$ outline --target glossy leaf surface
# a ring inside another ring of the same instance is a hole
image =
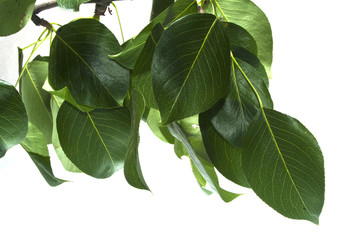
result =
[[[28,116],[29,121],[39,129],[43,134],[47,143],[51,143],[51,139],[53,123],[51,112],[50,105],[51,94],[42,89],[42,87],[48,75],[48,58],[38,56],[26,66],[25,65],[25,70],[20,81],[20,93],[26,109]]]
[[[249,187],[249,185],[242,169],[241,158],[241,150],[235,147],[225,140],[215,129],[212,124],[208,113],[203,113],[199,115],[199,121],[203,142],[207,153],[211,161],[219,172],[225,177],[234,182],[240,185],[245,187]]]
[[[139,134],[139,130],[140,124],[145,108],[145,102],[143,96],[137,90],[133,90],[131,94],[130,103],[131,126],[130,135],[129,145],[127,149],[126,154],[124,168],[124,174],[126,179],[128,183],[134,187],[141,189],[150,190],[145,181],[141,169],[139,159],[138,147],[140,138]]]
[[[228,86],[230,73],[229,42],[226,33],[222,24],[215,16],[208,14],[193,14],[184,17],[171,25],[163,34],[155,50],[152,66],[153,91],[161,113],[163,124],[167,124],[199,113],[208,109],[224,95]]]
[[[90,19],[80,19],[65,25],[59,28],[51,46],[49,68],[49,83],[54,90],[60,90],[67,86],[74,100],[79,104],[92,107],[117,107],[121,105],[126,95],[129,86],[130,78],[129,71],[110,59],[108,55],[118,52],[122,49],[116,38],[111,31],[98,21]]]
[[[224,26],[229,38],[230,42],[230,47],[231,51],[235,52],[242,49],[245,49],[255,56],[257,55],[257,45],[255,39],[251,36],[249,32],[248,32],[243,28],[233,23],[229,22],[224,22]]]
[[[64,9],[76,11],[79,11],[79,6],[83,3],[89,2],[91,0],[57,0],[58,6]]]
[[[83,112],[65,101],[61,106],[57,118],[57,129],[61,146],[66,155],[80,170],[89,175],[98,178],[105,178],[109,177],[116,171],[123,167],[125,156],[129,141],[130,129],[130,114],[128,110],[124,108],[104,109],[97,109],[90,112]]]
[[[149,36],[152,30],[156,25],[160,23],[164,28],[169,26],[173,22],[179,19],[184,16],[192,13],[196,13],[197,7],[196,0],[178,0],[161,13],[148,24],[133,40],[129,42],[125,48],[119,53],[111,57],[115,59],[119,63],[123,66],[130,69],[134,69],[139,56],[142,51]]]
[[[250,126],[245,136],[243,148],[242,159],[243,169],[250,185],[257,195],[270,206],[280,213],[287,217],[297,219],[305,219],[318,224],[319,220],[319,216],[323,206],[324,200],[324,167],[323,156],[316,140],[310,132],[297,120],[289,116],[270,109],[264,109],[259,112]]]
[[[36,126],[29,122],[29,127],[27,135],[23,142],[22,141],[21,146],[25,149],[44,178],[50,186],[57,186],[67,181],[60,179],[56,178],[53,173],[50,161],[50,158],[47,146],[46,140],[43,134]]]
[[[253,37],[257,43],[258,53],[258,57],[264,65],[269,77],[271,78],[271,72],[270,70],[272,62],[272,56],[273,44],[271,27],[269,22],[266,16],[261,9],[257,6],[250,0],[211,0],[206,2],[203,7],[205,12],[214,14],[223,20],[227,22],[232,22],[242,27],[248,31]]]
[[[16,145],[21,143],[26,136],[28,129],[28,120],[25,108],[20,96],[15,87],[0,79],[0,158],[4,156],[7,150]]]
[[[0,0],[0,36],[7,36],[15,33],[21,30],[27,23],[31,18],[34,8],[35,0]]]
[[[173,1],[175,0],[153,0],[152,3],[152,8],[151,13],[150,20],[152,20],[162,12],[168,7],[175,2]]]

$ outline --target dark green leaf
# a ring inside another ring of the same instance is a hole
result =
[[[153,29],[150,35],[147,40],[134,69],[131,74],[132,84],[133,88],[134,88],[141,92],[144,97],[147,106],[151,108],[158,108],[153,92],[152,82],[151,67],[154,52],[157,44],[164,30],[161,24],[159,22]]]
[[[168,27],[171,23],[180,18],[188,14],[195,13],[197,10],[197,5],[196,0],[178,0],[170,6],[164,11],[155,18],[131,41],[127,45],[122,51],[115,55],[110,57],[115,59],[119,63],[129,69],[134,69],[139,56],[142,51],[149,36],[153,28],[160,22],[164,27]]]
[[[67,171],[74,172],[83,172],[75,166],[66,155],[62,149],[59,139],[57,131],[57,125],[55,120],[53,123],[52,142],[52,144],[57,155],[63,166]],[[53,96],[50,102],[52,114],[53,119],[57,119],[57,115],[60,107],[63,101],[55,96]]]
[[[229,46],[229,41],[223,26],[214,15],[207,14],[191,14],[173,23],[163,34],[155,50],[152,66],[153,91],[158,104],[162,119],[162,124],[167,124],[190,116],[195,115],[208,109],[225,94],[229,84],[230,69]]]
[[[16,145],[21,143],[26,136],[28,129],[28,120],[25,108],[20,96],[15,87],[0,79],[0,158],[4,156],[7,150]]]
[[[145,109],[145,102],[143,96],[137,90],[133,90],[131,94],[130,101],[130,105],[131,125],[129,145],[126,154],[124,167],[124,171],[125,177],[129,184],[137,188],[141,189],[150,190],[147,185],[143,177],[140,165],[139,159],[138,148],[140,135],[139,137],[139,130],[141,119]]]
[[[56,121],[59,138],[61,146],[66,155],[80,170],[89,175],[98,178],[105,178],[109,177],[116,171],[123,167],[125,156],[129,141],[130,129],[130,113],[126,108],[104,109],[97,109],[90,112],[83,112],[65,101],[61,106]]]
[[[83,3],[89,2],[91,0],[57,0],[58,6],[64,9],[76,11],[79,11],[79,6]]]
[[[266,16],[259,7],[255,5],[252,1],[248,0],[209,0],[203,7],[205,12],[214,14],[223,20],[227,22],[232,22],[242,27],[252,35],[256,42],[258,51],[258,57],[261,61],[265,68],[270,79],[271,77],[271,72],[270,70],[272,62],[272,56],[273,44],[271,27],[269,22]]]
[[[130,78],[129,71],[110,59],[108,55],[118,52],[122,49],[116,38],[111,31],[98,21],[91,19],[80,19],[63,26],[59,28],[51,46],[49,68],[49,82],[54,90],[60,90],[67,87],[77,104],[93,107],[105,107],[107,108],[121,106],[126,95],[129,87]]]
[[[44,58],[39,56],[27,65],[20,81],[20,93],[26,109],[27,111],[29,121],[39,129],[43,134],[47,143],[51,143],[51,139],[53,123],[50,107],[50,102],[51,94],[42,89],[42,87],[48,75],[48,58]]]
[[[243,28],[233,23],[229,22],[224,22],[225,29],[228,35],[230,42],[230,48],[233,52],[241,49],[245,49],[251,53],[256,56],[257,54],[257,47],[255,39]]]
[[[33,161],[44,178],[50,186],[57,186],[67,181],[60,179],[56,178],[53,173],[51,166],[49,154],[46,141],[44,136],[40,130],[34,125],[30,121],[28,132],[26,137],[21,145],[27,152]]]
[[[161,124],[161,120],[160,113],[158,110],[154,109],[150,109],[148,114],[147,117],[146,121],[151,130],[158,138],[167,143],[173,144],[175,139],[171,134],[168,129],[167,126],[162,126]]]
[[[203,179],[207,182],[213,191],[217,192],[220,196],[225,202],[229,202],[239,196],[239,194],[232,193],[225,190],[220,187],[218,179],[213,165],[205,161],[198,157],[196,153],[188,139],[187,135],[181,126],[177,123],[169,123],[169,129],[173,136],[179,140],[184,146],[191,160],[196,167],[198,171],[201,175]]]
[[[245,76],[249,78],[260,96],[265,107],[272,108],[273,105],[272,100],[267,87],[263,80],[268,78],[265,71],[260,71],[244,61],[237,58],[233,58],[232,61],[231,82],[229,90],[225,98],[221,100],[207,112],[213,126],[219,134],[236,147],[241,148],[242,146],[243,138],[248,126],[259,110],[259,104],[256,95],[246,80]]]
[[[249,187],[249,185],[242,169],[241,160],[241,150],[233,146],[224,139],[215,129],[212,124],[208,113],[203,113],[199,115],[199,121],[203,142],[207,153],[211,161],[219,172],[225,177],[234,182],[240,185],[245,187]]]
[[[162,12],[168,7],[175,2],[173,1],[175,0],[153,0],[152,3],[152,7],[150,20],[152,20]]]
[[[27,23],[31,18],[34,8],[35,0],[0,0],[0,36],[7,36],[15,33],[21,30]]]
[[[310,132],[297,120],[291,117],[273,110],[265,108],[257,114],[254,120],[250,125],[244,139],[242,158],[242,164],[244,172],[250,185],[258,196],[270,206],[280,213],[287,217],[295,219],[305,219],[318,224],[320,214],[323,206],[324,198],[324,167],[323,156],[316,140]]]

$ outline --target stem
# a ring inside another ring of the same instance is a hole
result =
[[[125,42],[124,38],[123,31],[119,15],[119,13],[115,4],[113,2],[110,4],[112,4],[116,11],[119,24],[122,38],[122,42],[124,43]]]

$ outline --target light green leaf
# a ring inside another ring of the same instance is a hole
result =
[[[117,54],[109,57],[114,59],[123,66],[129,69],[134,69],[137,61],[153,28],[160,22],[164,28],[168,27],[171,23],[184,16],[192,13],[196,13],[197,9],[197,5],[196,0],[178,0],[167,8],[149,23],[132,41],[128,43],[126,47],[122,51]]]
[[[141,119],[143,115],[145,108],[145,102],[143,96],[137,90],[133,90],[131,94],[130,101],[130,107],[131,123],[130,138],[128,147],[126,153],[124,168],[124,174],[126,179],[131,186],[141,189],[150,190],[145,181],[143,177],[141,169],[139,160],[138,147],[140,138],[139,134],[139,130]]]
[[[30,121],[28,132],[26,137],[20,145],[25,149],[44,178],[50,186],[57,186],[67,181],[60,179],[56,178],[53,173],[51,166],[49,154],[46,141],[44,136],[40,130],[34,125]]]
[[[50,108],[50,104],[51,94],[42,89],[42,87],[48,75],[48,57],[43,57],[38,56],[27,65],[20,81],[20,93],[26,109],[28,116],[29,121],[39,129],[43,134],[47,143],[51,143],[53,122]]]
[[[52,144],[57,155],[63,166],[67,171],[74,172],[83,172],[75,166],[66,155],[62,149],[59,139],[57,131],[57,125],[55,120],[53,123],[52,142]],[[52,114],[53,119],[57,120],[57,115],[60,107],[63,102],[62,99],[59,99],[55,96],[53,96],[50,102],[50,103]]]
[[[0,79],[0,158],[4,156],[7,150],[16,145],[21,143],[26,136],[28,129],[28,120],[25,108],[20,96],[15,87]]]
[[[130,112],[125,108],[103,109],[97,109],[90,112],[83,112],[65,101],[61,106],[56,121],[59,138],[61,146],[66,155],[80,170],[89,175],[98,178],[105,178],[109,177],[116,171],[123,167],[125,156],[129,141],[130,129]]]
[[[59,6],[60,7],[67,10],[79,11],[79,6],[83,3],[89,2],[91,0],[57,0],[57,2]]]
[[[110,108],[121,106],[126,95],[129,87],[130,79],[129,71],[110,59],[108,55],[118,52],[122,49],[116,38],[109,29],[99,22],[92,19],[81,19],[69,23],[59,28],[51,46],[49,68],[49,83],[54,90],[61,90],[66,86],[77,104],[92,107]]]
[[[0,36],[7,36],[15,33],[21,30],[27,23],[31,18],[34,8],[35,0],[0,0]]]
[[[229,84],[230,69],[229,46],[229,40],[222,24],[215,16],[208,14],[192,14],[186,16],[175,22],[163,33],[155,50],[152,66],[152,77],[154,94],[158,104],[162,119],[162,123],[166,124],[191,116],[195,115],[208,109],[222,97],[224,96]]]
[[[150,35],[147,40],[143,49],[136,64],[135,69],[131,73],[131,79],[132,87],[138,90],[144,97],[147,107],[158,109],[158,108],[153,92],[152,82],[151,67],[154,52],[157,44],[164,30],[161,24],[159,22],[153,29]]]
[[[203,142],[210,160],[214,165],[219,172],[225,177],[235,183],[245,187],[249,187],[248,183],[242,168],[241,159],[241,150],[233,146],[222,137],[215,129],[212,124],[208,113],[206,112],[199,115],[199,121]]]
[[[175,140],[175,139],[171,134],[168,129],[167,126],[162,126],[161,124],[161,120],[160,113],[158,110],[154,109],[150,109],[148,114],[147,117],[146,121],[148,125],[151,130],[158,138],[167,143],[173,144]]]
[[[179,140],[184,146],[188,153],[190,158],[194,165],[203,178],[209,185],[213,191],[218,193],[222,199],[226,202],[230,202],[231,201],[240,195],[240,194],[231,193],[221,188],[213,165],[205,161],[198,157],[196,153],[188,139],[187,135],[181,126],[177,123],[169,123],[169,129],[173,136]]]
[[[287,217],[295,219],[305,219],[318,224],[320,215],[324,201],[324,166],[323,157],[319,146],[313,135],[297,120],[289,116],[273,110],[265,108],[259,112],[249,127],[244,139],[242,158],[242,164],[244,172],[250,185],[258,196],[271,207],[280,213]]]
[[[227,22],[232,22],[242,27],[252,35],[256,42],[258,51],[258,57],[266,69],[267,74],[271,79],[271,71],[273,43],[272,37],[272,33],[270,24],[266,16],[260,8],[250,0],[209,0],[202,6],[206,13],[210,13],[214,14],[223,20]]]

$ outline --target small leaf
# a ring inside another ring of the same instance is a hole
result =
[[[45,139],[47,143],[51,143],[51,139],[53,122],[50,108],[50,104],[51,94],[42,89],[42,87],[48,75],[48,58],[38,56],[27,65],[20,81],[20,93],[26,109],[27,111],[29,121],[39,129],[44,135]]]
[[[202,137],[205,148],[208,155],[211,161],[219,172],[225,177],[235,183],[245,187],[249,187],[247,180],[242,168],[241,159],[241,150],[233,146],[224,139],[215,129],[211,123],[209,116],[206,112],[199,115],[199,120]]]
[[[28,120],[25,108],[20,96],[15,87],[0,79],[0,158],[4,156],[7,150],[16,145],[21,143],[26,136],[28,129]]]
[[[141,119],[143,115],[145,108],[145,102],[143,97],[140,93],[135,90],[133,90],[131,94],[130,101],[130,105],[131,125],[129,145],[126,152],[125,162],[124,167],[124,171],[125,177],[129,184],[134,187],[141,189],[150,190],[145,181],[143,177],[140,165],[139,159],[138,148],[140,135],[139,137],[139,130]]]
[[[19,31],[24,27],[31,18],[34,8],[35,0],[0,0],[0,36],[7,36],[15,33]]]
[[[77,104],[92,107],[108,108],[121,106],[129,88],[130,77],[129,72],[114,61],[109,59],[108,55],[120,51],[121,47],[112,32],[99,22],[92,19],[81,19],[69,23],[59,28],[51,46],[49,68],[49,83],[54,90],[60,90],[67,87]]]
[[[49,153],[47,148],[47,144],[44,136],[40,130],[34,125],[30,121],[28,132],[26,137],[20,145],[25,149],[44,178],[50,186],[57,186],[67,181],[60,179],[56,178],[53,173],[51,166]]]
[[[266,108],[259,112],[251,124],[245,136],[242,155],[242,164],[244,172],[250,185],[257,195],[270,206],[277,211],[287,217],[295,219],[305,219],[318,224],[320,215],[324,201],[324,165],[322,153],[314,136],[297,120],[289,116],[273,110]]]
[[[130,112],[125,108],[103,109],[97,109],[90,112],[83,112],[65,101],[61,106],[56,121],[59,138],[61,146],[66,155],[80,170],[89,175],[98,178],[105,178],[109,177],[115,172],[123,167],[125,156],[129,141],[130,129]]]
[[[59,7],[68,10],[79,11],[79,6],[83,3],[89,2],[91,0],[57,0]]]
[[[158,138],[167,143],[174,144],[175,139],[171,134],[168,129],[167,126],[162,126],[161,124],[161,120],[160,113],[158,110],[154,109],[150,109],[148,114],[147,117],[146,121],[148,125],[151,130]]]
[[[203,7],[206,13],[210,13],[214,14],[218,17],[227,22],[231,22],[236,24],[242,27],[252,35],[256,42],[258,51],[258,57],[264,66],[270,79],[271,77],[271,72],[270,70],[272,62],[272,56],[273,44],[271,27],[269,22],[266,16],[260,8],[250,0],[209,0]]]
[[[173,1],[175,0],[153,0],[152,3],[152,7],[150,21],[152,20],[162,12],[168,7],[175,2]]]
[[[162,124],[167,124],[190,116],[195,115],[208,109],[222,97],[224,96],[228,87],[230,73],[229,42],[223,26],[214,15],[207,14],[194,14],[188,15],[173,23],[163,34],[155,50],[152,66],[152,77],[154,94],[158,104],[162,119]]]
[[[187,151],[190,158],[196,168],[203,178],[209,185],[213,191],[217,192],[220,196],[225,202],[230,202],[241,194],[231,193],[221,188],[213,165],[205,161],[198,157],[191,144],[188,139],[186,134],[182,127],[177,123],[169,123],[169,129],[173,136],[179,140],[184,146]]]
[[[57,125],[55,120],[53,123],[52,142],[52,144],[57,155],[63,166],[67,171],[74,172],[83,172],[75,166],[66,155],[62,149],[59,139],[57,131]],[[50,102],[50,103],[52,114],[53,119],[57,120],[57,115],[60,107],[63,102],[60,98],[59,100],[56,96],[53,96]]]
[[[153,28],[160,22],[164,27],[168,27],[171,23],[180,18],[188,14],[196,13],[197,9],[197,5],[196,0],[178,0],[171,5],[150,22],[132,41],[128,43],[126,47],[121,51],[117,54],[109,57],[114,59],[123,66],[129,69],[134,69],[139,56],[143,49],[148,38]]]

